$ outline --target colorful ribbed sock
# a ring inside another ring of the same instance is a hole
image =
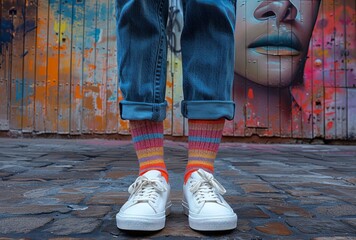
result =
[[[132,138],[138,159],[139,163],[139,176],[150,170],[156,170],[160,171],[163,177],[168,181],[168,174],[164,160],[163,139],[163,121],[157,122],[146,120],[130,120],[130,126]]]
[[[225,119],[219,119],[217,120],[188,120],[189,131],[188,144],[188,161],[184,178],[184,182],[186,182],[192,173],[200,168],[208,172],[213,173],[214,171],[214,161],[216,157],[221,140],[223,128],[224,128]]]

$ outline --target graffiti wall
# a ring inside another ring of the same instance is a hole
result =
[[[236,10],[237,15],[235,36],[236,44],[236,54],[234,89],[234,100],[236,104],[235,120],[227,122],[224,132],[226,136],[242,137],[255,135],[262,136],[295,138],[356,139],[356,49],[355,0],[289,0],[282,1],[238,0]],[[113,0],[1,0],[0,8],[0,131],[17,130],[33,133],[49,133],[79,135],[84,134],[129,134],[128,123],[119,119],[118,103],[122,97],[118,88],[116,53],[115,9]],[[187,135],[187,123],[180,114],[180,102],[183,98],[181,61],[180,36],[184,21],[180,0],[171,0],[171,4],[167,32],[169,43],[166,99],[169,105],[165,128],[165,134],[176,136]]]
[[[319,0],[295,0],[293,1],[240,1],[237,7],[236,50],[237,60],[235,66],[236,73],[235,86],[236,100],[239,109],[235,129],[238,135],[243,135],[256,133],[260,135],[274,135],[301,138],[323,137],[328,138],[351,138],[355,132],[355,123],[352,119],[355,114],[355,105],[353,97],[355,90],[355,26],[355,1]]]

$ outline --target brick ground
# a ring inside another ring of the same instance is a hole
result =
[[[126,141],[101,140],[16,139],[0,138],[0,240],[17,239],[96,239],[122,239],[131,238],[142,239],[192,239],[196,238],[215,239],[304,239],[326,240],[337,239],[343,240],[356,239],[356,146],[298,145],[267,145],[232,143],[222,143],[216,164],[216,177],[228,190],[226,198],[239,216],[238,228],[232,231],[211,233],[194,231],[189,228],[187,218],[183,215],[180,204],[182,182],[182,176],[186,162],[186,143],[166,141],[166,161],[169,169],[172,188],[172,198],[174,205],[164,230],[152,233],[123,232],[117,229],[115,223],[115,215],[128,196],[127,189],[136,177],[137,164],[132,144]]]

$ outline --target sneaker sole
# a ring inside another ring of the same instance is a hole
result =
[[[170,213],[172,204],[169,202],[166,207],[165,213],[160,214],[156,214],[159,216],[147,217],[149,216],[135,216],[120,214],[120,211],[116,216],[116,223],[118,228],[124,230],[146,231],[157,231],[163,229],[165,226],[165,222],[166,218]]]
[[[184,214],[188,216],[189,224],[190,227],[195,230],[202,231],[222,231],[235,229],[237,226],[237,221],[238,219],[236,214],[234,213],[228,216],[204,217],[194,217],[190,214],[188,204],[183,201],[182,203]]]

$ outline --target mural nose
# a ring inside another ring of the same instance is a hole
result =
[[[267,0],[269,1],[263,1],[256,9],[254,13],[254,17],[259,20],[266,20],[270,18],[276,18],[276,23],[278,27],[281,22],[294,21],[297,15],[297,9],[289,0],[277,1],[273,1]]]

